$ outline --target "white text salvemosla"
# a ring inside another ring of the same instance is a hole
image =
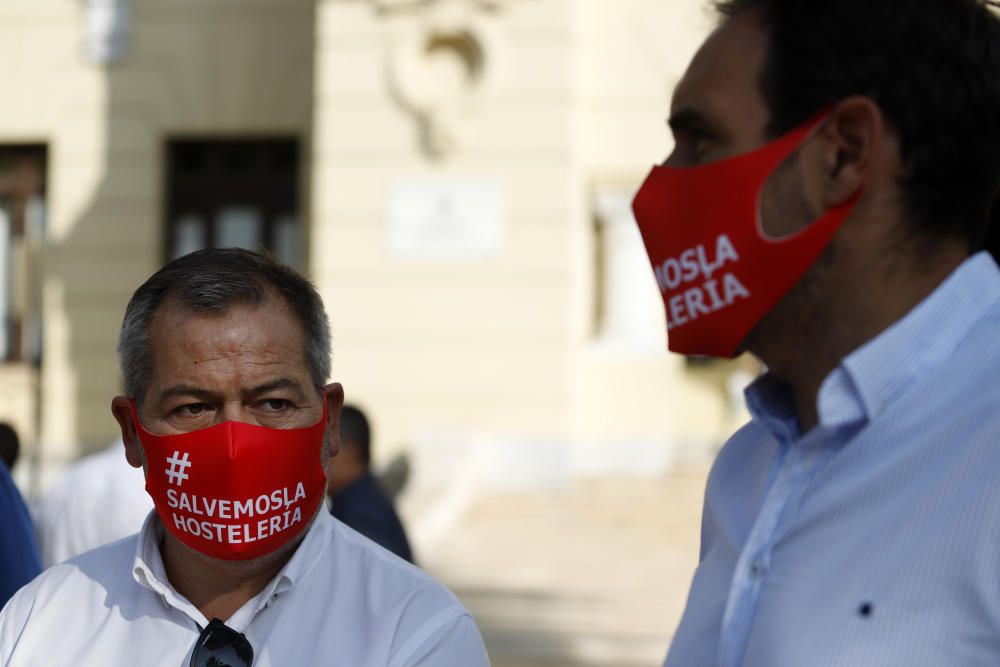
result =
[[[234,544],[255,542],[284,531],[303,521],[301,507],[291,507],[306,497],[304,486],[300,481],[293,492],[286,487],[252,498],[237,500],[204,497],[171,489],[167,490],[168,507],[180,511],[171,513],[173,522],[177,529],[188,534],[217,542]],[[219,520],[235,521],[254,518],[259,520],[239,523],[220,523]]]

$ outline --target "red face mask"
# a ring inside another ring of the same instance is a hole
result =
[[[732,358],[751,329],[769,312],[813,264],[854,207],[861,193],[842,205],[827,211],[824,215],[794,235],[778,239],[768,237],[763,230],[760,211],[761,193],[769,177],[813,132],[826,116],[814,119],[756,151],[706,165],[685,169],[655,166],[633,201],[633,210],[666,307],[669,350],[681,354]]]
[[[208,556],[228,560],[248,560],[269,554],[299,535],[314,515],[323,499],[326,486],[326,474],[320,461],[326,425],[326,407],[322,419],[312,426],[298,429],[276,429],[231,421],[188,433],[165,436],[152,434],[142,426],[133,400],[132,413],[147,462],[146,488],[166,529],[183,543]]]

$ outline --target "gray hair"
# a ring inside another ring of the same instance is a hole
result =
[[[235,305],[260,306],[273,294],[280,296],[297,315],[303,326],[305,337],[304,356],[313,384],[321,392],[330,374],[331,337],[329,323],[320,297],[313,285],[294,270],[275,261],[268,255],[241,249],[229,248],[196,251],[172,261],[158,271],[136,290],[127,307],[120,332],[117,350],[126,394],[141,403],[148,387],[153,369],[153,358],[150,341],[150,324],[159,306],[169,299],[194,312],[222,315]]]

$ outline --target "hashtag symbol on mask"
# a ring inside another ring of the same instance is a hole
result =
[[[192,464],[189,460],[189,453],[185,452],[181,458],[179,451],[175,451],[172,456],[167,458],[166,461],[170,466],[166,471],[169,482],[178,486],[181,486],[184,480],[189,479],[189,475],[185,472]]]

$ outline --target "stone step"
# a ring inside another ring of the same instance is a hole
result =
[[[429,554],[417,554],[425,566],[451,587],[476,617],[497,667],[587,667],[594,665],[625,667],[660,663],[683,608],[697,556],[702,499],[707,468],[682,469],[664,480],[606,479],[581,482],[556,491],[496,493],[477,498],[446,537]]]

